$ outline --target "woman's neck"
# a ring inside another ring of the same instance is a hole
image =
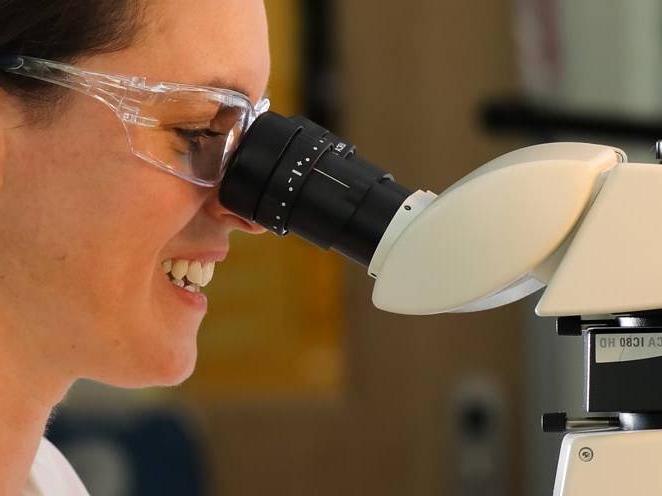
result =
[[[16,333],[6,333],[0,327],[0,495],[19,495],[24,488],[40,441],[52,410],[57,403],[61,401],[72,382],[65,380],[48,367],[49,363],[38,353],[36,348],[32,348],[25,342],[17,342]]]

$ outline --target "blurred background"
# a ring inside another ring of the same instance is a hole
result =
[[[281,240],[270,234],[255,238],[235,233],[229,258],[220,268],[210,289],[210,310],[199,335],[199,363],[193,377],[178,388],[123,391],[88,382],[79,383],[54,415],[47,434],[65,453],[95,496],[134,495],[365,495],[468,496],[551,495],[560,437],[540,432],[539,416],[551,410],[582,414],[582,348],[578,339],[556,337],[553,319],[535,318],[533,311],[538,295],[512,306],[475,314],[405,317],[379,312],[370,305],[371,282],[363,269],[291,237]],[[405,186],[440,192],[477,167],[500,154],[525,145],[549,141],[572,140],[610,144],[625,149],[631,160],[654,161],[652,146],[662,133],[662,92],[658,91],[662,45],[662,2],[655,0],[505,0],[452,2],[444,0],[267,0],[272,42],[273,71],[269,91],[275,110],[285,114],[303,113],[357,144],[360,154],[389,171]]]

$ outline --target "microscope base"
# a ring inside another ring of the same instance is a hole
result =
[[[564,438],[561,448],[553,496],[649,496],[653,494],[662,494],[662,474],[660,456],[662,449],[662,430],[647,430],[643,431],[621,431],[594,433],[568,434]]]

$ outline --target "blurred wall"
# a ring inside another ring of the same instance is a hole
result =
[[[523,473],[520,451],[521,388],[523,381],[520,309],[517,305],[478,314],[409,318],[389,315],[365,306],[357,306],[348,334],[354,392],[377,418],[387,411],[391,441],[399,446],[381,459],[381,472],[389,476],[373,494],[497,494],[502,483],[506,486],[504,494],[518,494]],[[342,0],[339,23],[343,65],[340,78],[344,89],[344,133],[358,145],[362,154],[391,170],[399,181],[414,188],[423,187],[439,192],[486,161],[519,145],[515,142],[492,139],[481,132],[477,122],[477,105],[490,96],[515,89],[511,1],[478,2],[420,1],[415,2]],[[472,492],[462,480],[461,472],[469,469],[457,439],[459,427],[452,408],[453,393],[473,377],[492,383],[495,390],[502,394],[506,412],[502,452],[504,480]],[[359,271],[350,271],[349,299],[367,301],[371,285]]]

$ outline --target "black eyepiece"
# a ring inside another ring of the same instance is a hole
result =
[[[393,216],[411,192],[394,182],[391,175],[358,157],[354,146],[333,135],[329,131],[302,117],[285,118],[271,111],[259,116],[250,128],[227,169],[220,188],[219,199],[225,207],[243,217],[254,221],[280,236],[292,232],[325,249],[332,249],[368,267],[375,250]]]

